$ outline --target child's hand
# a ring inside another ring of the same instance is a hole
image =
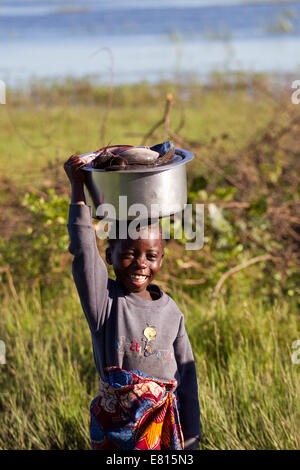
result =
[[[86,163],[83,159],[78,156],[74,155],[72,155],[64,164],[64,169],[70,181],[71,185],[75,183],[79,183],[83,184],[85,180],[85,172],[81,171],[81,170],[86,164]]]

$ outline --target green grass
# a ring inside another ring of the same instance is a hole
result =
[[[91,389],[95,389],[95,375],[92,369],[90,338],[75,295],[66,291],[61,302],[57,302],[54,297],[44,301],[37,290],[33,295],[22,292],[12,301],[5,302],[2,307],[1,324],[1,336],[6,343],[7,357],[7,365],[2,366],[0,375],[1,389],[1,425],[0,448],[5,449],[55,449],[88,448],[88,419],[87,410]]]
[[[228,303],[220,302],[214,315],[210,313],[209,302],[204,296],[198,297],[199,306],[188,305],[178,292],[174,297],[184,314],[197,366],[203,433],[202,449],[298,449],[300,444],[299,429],[299,410],[300,366],[291,362],[291,344],[299,335],[296,306],[290,305],[284,300],[274,305],[253,299],[237,298]],[[14,299],[9,292],[2,304],[0,324],[0,337],[5,341],[7,350],[6,365],[1,366],[0,379],[1,449],[89,449],[89,403],[97,393],[97,375],[93,361],[89,330],[71,279],[66,279],[57,296],[57,287],[48,288],[43,292],[20,291]]]
[[[299,336],[296,309],[292,312],[288,303],[283,302],[276,305],[264,304],[260,301],[239,298],[227,303],[221,302],[214,318],[210,321],[203,307],[189,312],[188,328],[198,367],[198,376],[200,403],[204,433],[202,449],[299,449],[300,406],[296,398],[299,394],[299,366],[291,364],[291,344],[294,338]],[[284,322],[288,315],[289,321],[287,326]],[[202,321],[207,322],[202,328]]]
[[[188,166],[189,183],[193,183],[189,196],[194,202],[249,203],[248,209],[224,209],[223,214],[230,229],[227,233],[217,229],[206,213],[205,248],[196,252],[185,252],[184,245],[170,241],[158,281],[183,311],[197,366],[203,434],[201,449],[296,449],[300,447],[299,365],[291,363],[292,342],[300,338],[299,317],[297,251],[300,220],[295,208],[299,189],[297,173],[299,128],[284,134],[279,144],[271,139],[289,120],[291,111],[269,94],[267,77],[236,76],[234,84],[228,77],[214,76],[209,88],[193,82],[186,86],[169,83],[152,86],[145,83],[115,88],[112,105],[107,116],[105,135],[101,138],[101,124],[110,96],[110,89],[90,85],[87,81],[67,81],[61,85],[34,84],[29,92],[17,91],[8,93],[7,105],[0,107],[0,222],[1,226],[0,251],[0,339],[6,343],[6,365],[0,365],[0,449],[89,449],[89,404],[97,392],[97,374],[94,364],[89,330],[71,276],[71,257],[67,252],[66,229],[61,220],[68,217],[65,195],[69,195],[69,186],[61,164],[72,154],[91,151],[109,143],[140,144],[143,137],[162,116],[167,92],[173,93],[175,102],[170,116],[171,129],[176,129],[184,112],[185,127],[179,133],[189,141],[196,142],[193,148],[196,158]],[[221,275],[230,268],[264,253],[272,253],[276,261],[256,264],[231,276],[223,285],[214,310],[211,295]],[[169,137],[161,127],[147,143],[157,143]],[[21,204],[25,192],[34,193],[26,206]]]
[[[183,136],[205,143],[226,134],[227,138],[222,141],[222,154],[233,149],[242,148],[269,120],[274,107],[272,101],[259,94],[254,99],[249,97],[246,90],[232,90],[229,94],[226,86],[216,86],[212,91],[206,91],[201,85],[187,87],[184,94],[181,87],[170,84],[161,85],[153,88],[148,85],[126,86],[116,89],[113,96],[112,105],[108,112],[106,125],[107,131],[102,140],[100,136],[101,124],[107,110],[108,92],[105,88],[89,88],[88,84],[69,86],[67,82],[58,93],[55,87],[45,88],[34,88],[31,94],[8,96],[7,105],[0,107],[0,174],[5,175],[20,186],[38,184],[47,178],[47,165],[59,166],[57,171],[62,174],[62,164],[72,153],[84,153],[94,150],[110,143],[128,143],[139,146],[144,135],[163,115],[166,92],[173,92],[175,101],[171,115],[171,127],[176,130],[184,108],[185,122]],[[196,152],[197,159],[192,165],[195,170],[201,164],[201,157],[207,155],[207,150],[204,148]],[[156,143],[158,137],[156,133],[147,144]]]

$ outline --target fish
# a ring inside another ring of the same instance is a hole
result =
[[[114,154],[115,155],[126,149],[132,148],[135,146],[129,145],[112,145],[114,146],[109,146],[103,147],[99,149],[94,153],[97,155],[99,155],[105,151],[108,151]]]
[[[151,150],[156,151],[159,153],[159,157],[156,163],[158,165],[162,164],[167,162],[173,158],[175,154],[175,148],[172,142],[170,141],[150,147]]]
[[[92,161],[91,166],[96,169],[104,169],[111,166],[118,165],[124,166],[122,162],[120,160],[112,162],[114,158],[114,157],[118,156],[118,153],[123,150],[134,147],[130,145],[115,145],[113,146],[108,146],[101,148],[95,152],[96,158]]]
[[[156,166],[168,163],[175,155],[175,148],[172,142],[170,141],[155,145],[151,147],[147,146],[140,147],[136,147],[129,145],[121,145],[104,147],[95,152],[96,156],[91,163],[91,166],[96,169],[103,169],[107,171],[130,168],[130,167],[138,165],[151,166]]]
[[[153,164],[159,157],[159,153],[150,149],[149,147],[132,147],[134,148],[123,151],[118,155],[123,158],[127,161],[127,164],[141,164],[146,165]]]
[[[112,170],[119,170],[127,166],[127,161],[123,158],[117,155],[115,157],[110,160],[109,165],[105,167],[105,170],[109,171]]]
[[[114,157],[114,154],[108,151],[103,151],[102,153],[97,156],[96,157],[93,161],[92,163],[92,167],[96,169],[102,169],[109,165],[111,161]]]

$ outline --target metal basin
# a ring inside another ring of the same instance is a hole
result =
[[[88,167],[84,168],[84,171],[90,172],[88,179],[101,195],[101,202],[114,206],[116,214],[116,218],[120,220],[129,219],[135,219],[139,214],[135,211],[139,209],[133,204],[142,204],[148,212],[148,217],[166,217],[183,210],[187,200],[187,189],[186,164],[194,158],[194,154],[189,151],[181,149],[176,149],[174,161],[168,164],[155,167],[148,167],[144,166],[118,171],[108,171],[101,169],[96,169]],[[86,187],[84,189],[87,202],[92,208],[93,217],[101,219],[104,215],[96,215],[96,208]],[[93,157],[93,153],[79,155],[88,162]],[[126,196],[127,198],[118,198],[119,196]],[[127,210],[131,207],[131,212]],[[126,208],[124,202],[126,200]]]

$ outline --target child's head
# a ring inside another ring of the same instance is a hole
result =
[[[116,230],[117,238],[109,238],[109,246],[106,251],[106,259],[108,263],[112,265],[117,279],[121,281],[128,291],[141,294],[153,280],[161,267],[164,254],[164,243],[161,226],[158,221],[152,222],[151,221],[136,228],[137,239],[131,238],[128,233],[128,227],[129,223],[127,223],[127,239],[118,238],[119,230],[119,223],[116,224]]]

